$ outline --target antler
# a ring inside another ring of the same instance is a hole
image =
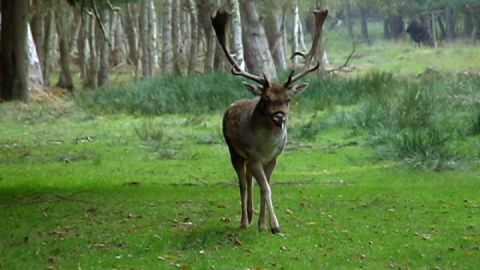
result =
[[[232,74],[241,76],[254,81],[262,85],[266,86],[270,85],[265,75],[263,75],[263,78],[259,76],[249,73],[244,70],[240,68],[240,66],[232,56],[226,47],[225,43],[225,28],[229,21],[231,14],[221,7],[216,13],[215,16],[211,17],[212,24],[214,28],[219,43],[232,67]]]
[[[315,18],[315,32],[313,40],[311,49],[306,53],[300,52],[295,52],[291,58],[293,58],[296,56],[302,56],[306,61],[303,72],[295,76],[294,76],[294,69],[290,74],[287,81],[284,85],[287,87],[307,74],[318,69],[320,65],[320,61],[317,61],[316,65],[310,68],[309,67],[313,58],[316,54],[318,47],[319,41],[322,33],[323,25],[328,14],[328,10],[322,10],[324,11],[317,10],[313,11]]]

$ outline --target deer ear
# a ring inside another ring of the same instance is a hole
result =
[[[242,82],[246,89],[250,92],[256,96],[260,96],[262,93],[262,88],[261,88],[258,86],[247,83],[246,82]]]
[[[293,85],[290,87],[289,88],[289,95],[292,97],[297,95],[303,92],[309,85],[308,83],[303,83],[301,84]]]

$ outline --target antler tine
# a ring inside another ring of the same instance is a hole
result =
[[[244,70],[240,68],[240,66],[232,56],[226,47],[225,36],[225,28],[229,21],[231,14],[224,9],[222,8],[217,10],[216,15],[211,17],[211,21],[215,31],[217,38],[222,49],[228,60],[232,66],[232,74],[241,76],[254,81],[262,85],[268,85],[269,83],[265,75],[262,79],[262,77],[249,73]]]
[[[301,78],[307,74],[319,68],[320,64],[319,60],[314,67],[309,68],[310,64],[315,55],[318,48],[320,38],[322,33],[323,25],[328,14],[328,10],[315,10],[313,11],[315,18],[315,32],[313,40],[311,49],[306,53],[300,52],[295,52],[291,58],[293,58],[296,56],[302,56],[306,60],[304,68],[304,71],[296,76],[292,77],[293,75],[293,71],[290,75],[285,85],[288,86],[292,83]]]
[[[289,83],[285,85],[288,86],[292,83],[300,79],[309,73],[310,73],[316,70],[320,67],[320,63],[321,62],[317,61],[317,64],[314,66],[306,70],[305,70],[299,74],[291,78],[291,80],[289,77],[289,81],[286,82]],[[291,74],[293,75],[293,71]]]
[[[291,83],[291,81],[295,71],[296,70],[292,69],[288,77],[287,82],[283,85],[286,87],[288,87]]]

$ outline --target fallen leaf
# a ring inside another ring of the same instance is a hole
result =
[[[227,217],[223,217],[222,216],[221,221],[227,223],[231,221],[231,219]]]

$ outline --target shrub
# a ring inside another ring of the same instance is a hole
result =
[[[450,169],[455,167],[458,155],[450,146],[452,139],[450,135],[435,128],[410,129],[410,128],[403,131],[391,139],[391,144],[393,147],[393,155],[411,164],[415,167],[430,170],[436,170]]]
[[[91,111],[102,113],[125,113],[137,115],[158,115],[170,113],[206,113],[225,109],[231,103],[235,100],[248,96],[248,92],[243,90],[239,79],[229,74],[219,73],[206,75],[189,77],[173,76],[168,76],[158,77],[151,80],[142,80],[108,88],[85,93],[79,96],[78,101],[81,106]]]

